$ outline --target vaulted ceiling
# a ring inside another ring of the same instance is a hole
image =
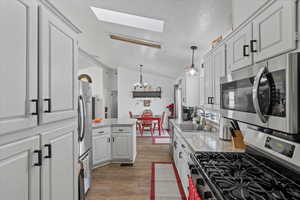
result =
[[[94,38],[94,44],[96,47],[89,52],[106,65],[114,68],[118,67],[137,68],[137,64],[143,64],[146,71],[150,71],[171,77],[175,77],[183,72],[183,68],[191,64],[191,54],[190,45],[196,45],[200,48],[196,53],[196,65],[200,65],[200,58],[208,49],[211,41],[232,28],[232,21],[231,17],[232,11],[232,4],[231,0],[86,0],[79,4],[77,0],[53,0],[70,10],[75,6],[80,6],[80,16],[83,16],[77,20],[82,20],[80,24],[87,30],[87,25],[83,23],[83,19],[90,20],[89,25],[93,27],[95,33],[90,33]],[[163,33],[155,32],[99,21],[90,9],[90,6],[98,7],[140,16],[163,20],[165,24]],[[120,34],[143,39],[162,43],[162,49],[158,49],[121,42],[109,38],[110,33]],[[74,19],[76,13],[74,10],[73,16]],[[60,1],[66,1],[65,5]],[[88,34],[83,37],[88,37]]]

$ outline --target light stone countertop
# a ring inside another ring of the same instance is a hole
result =
[[[230,141],[226,141],[219,139],[219,135],[218,132],[201,131],[197,132],[185,132],[181,131],[179,124],[174,120],[171,120],[171,121],[175,127],[178,131],[177,131],[181,136],[193,152],[202,152],[206,151],[217,152],[244,152],[244,149],[237,149],[232,146],[232,142]]]
[[[136,121],[136,119],[125,118],[123,119],[114,118],[112,119],[104,119],[102,122],[98,123],[93,123],[93,128],[97,128],[110,127],[129,126],[131,126],[135,125]]]

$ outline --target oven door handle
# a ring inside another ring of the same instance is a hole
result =
[[[264,67],[260,69],[254,80],[254,83],[252,91],[253,103],[255,110],[259,117],[262,122],[265,123],[267,122],[267,117],[263,115],[263,114],[260,108],[258,96],[259,96],[259,85],[262,77],[267,71],[267,69],[265,65]]]

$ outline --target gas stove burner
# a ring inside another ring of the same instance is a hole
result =
[[[300,200],[300,186],[289,179],[281,175],[274,170],[268,167],[261,162],[258,161],[253,157],[245,153],[226,153],[206,152],[202,152],[195,155],[200,168],[214,187],[222,197],[219,199],[230,200]]]

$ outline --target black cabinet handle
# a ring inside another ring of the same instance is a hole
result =
[[[181,146],[182,148],[186,148],[185,145],[182,144]]]
[[[249,45],[244,45],[243,48],[243,56],[246,57],[250,56],[249,53],[247,55],[246,51],[248,47],[249,50]]]
[[[112,137],[112,142],[114,142],[114,137]]]
[[[208,104],[212,104],[210,102],[210,97],[208,97]]]
[[[177,149],[177,143],[178,142],[174,141],[174,148]]]
[[[35,109],[36,111],[30,114],[34,115],[38,115],[38,100],[37,99],[33,99],[30,101],[35,103]]]
[[[43,100],[46,101],[48,104],[48,109],[43,112],[47,113],[51,113],[51,99],[49,98]]]
[[[258,43],[257,42],[257,40],[251,40],[250,43],[250,48],[252,53],[256,53],[257,51],[257,49],[254,49],[254,44]]]
[[[214,98],[215,97],[211,97],[211,104],[214,104],[214,100],[213,102]]]
[[[179,158],[182,159],[182,152],[179,152]]]
[[[110,138],[108,138],[108,143],[110,143]]]
[[[100,131],[97,133],[102,134],[104,133],[104,131]]]
[[[42,164],[42,151],[40,150],[34,150],[34,154],[35,152],[38,156],[38,162],[33,164],[35,165],[33,166],[41,166]]]
[[[52,145],[50,144],[46,144],[44,145],[48,150],[48,155],[44,156],[44,158],[51,158],[52,156]]]

